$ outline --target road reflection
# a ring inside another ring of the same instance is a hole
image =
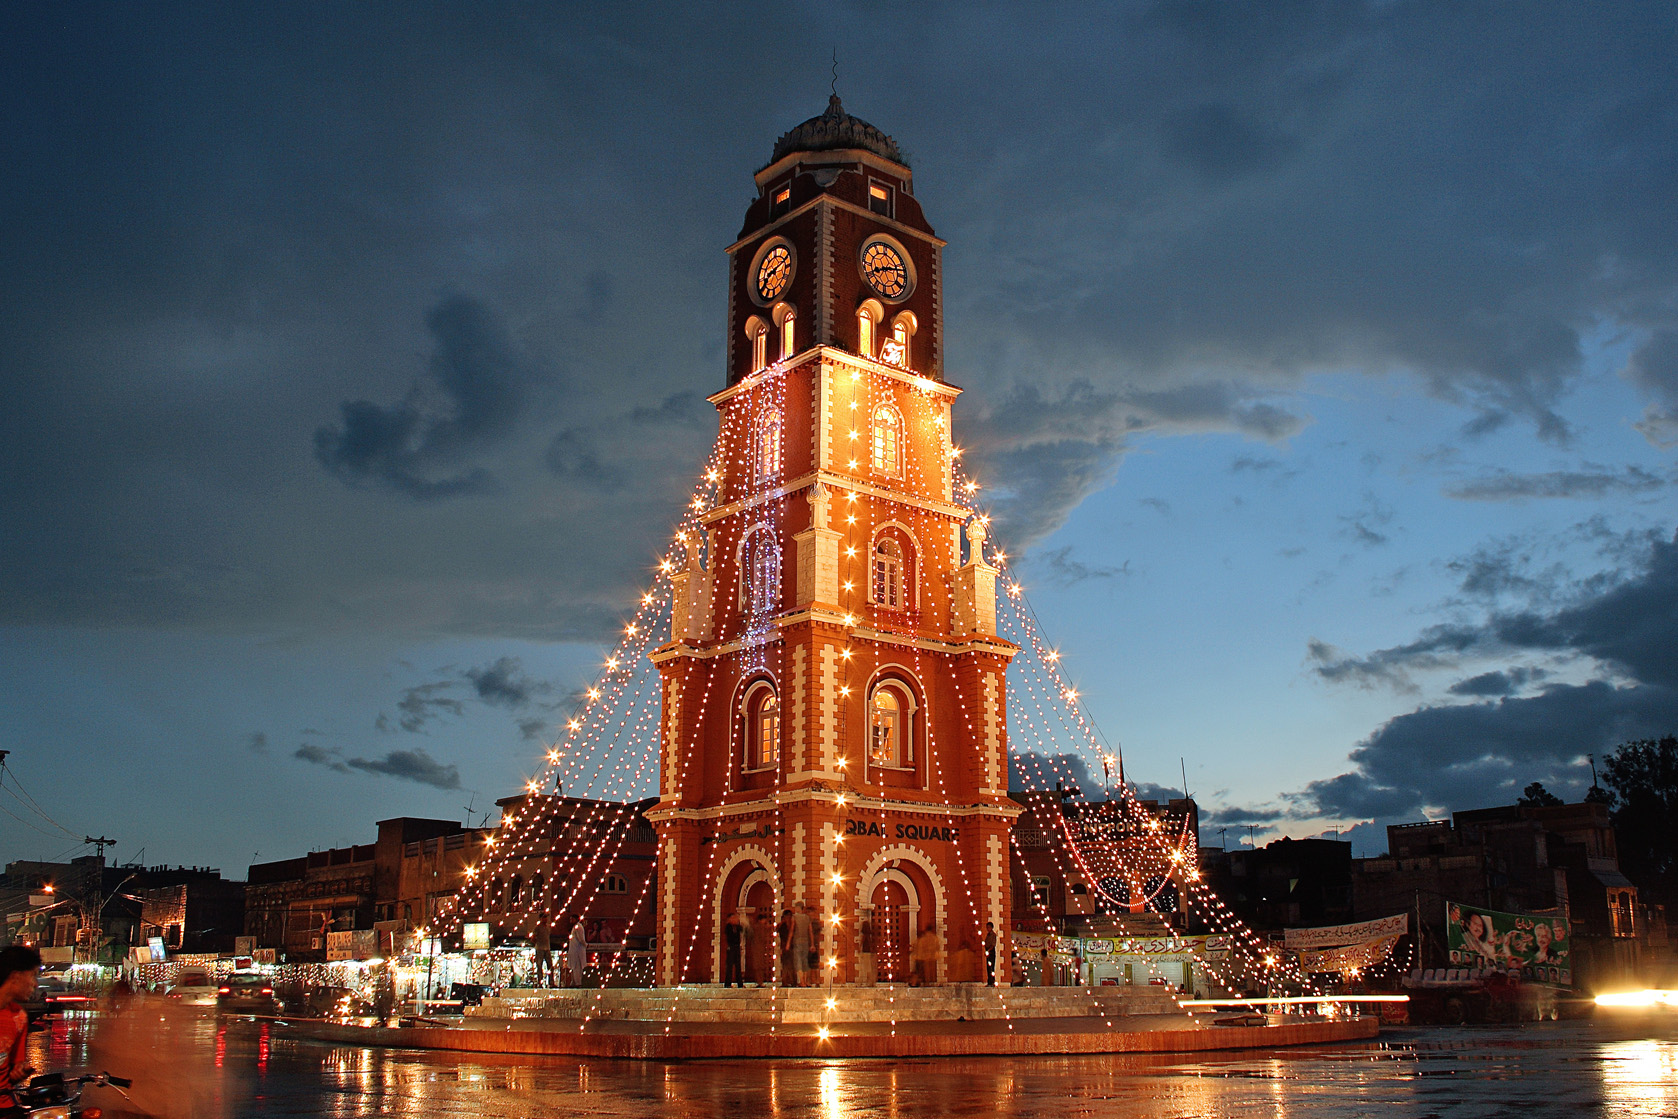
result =
[[[293,1037],[283,1024],[140,1008],[119,1018],[71,1017],[31,1040],[31,1062],[47,1069],[85,1064],[134,1077],[136,1099],[149,1113],[171,1119],[231,1119],[249,1116],[394,1116],[514,1119],[555,1116],[829,1119],[858,1115],[895,1119],[956,1115],[1029,1117],[1104,1116],[1141,1117],[1230,1116],[1281,1119],[1340,1119],[1355,1116],[1523,1116],[1600,1114],[1622,1119],[1678,1115],[1678,1034],[1658,1023],[1639,1036],[1586,1022],[1504,1029],[1405,1031],[1373,1043],[1204,1057],[1067,1057],[952,1060],[650,1063],[460,1055],[322,1044]]]

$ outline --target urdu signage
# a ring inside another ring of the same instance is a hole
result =
[[[843,835],[851,836],[954,842],[959,838],[959,829],[954,827],[865,819],[849,819],[845,820]]]

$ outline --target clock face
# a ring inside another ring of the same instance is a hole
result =
[[[792,273],[792,261],[789,249],[784,245],[777,245],[764,255],[759,265],[757,276],[758,293],[764,302],[774,301],[787,289]]]
[[[909,272],[903,258],[895,248],[882,241],[875,241],[865,245],[861,260],[863,276],[877,293],[889,299],[899,299],[907,294],[909,287]]]

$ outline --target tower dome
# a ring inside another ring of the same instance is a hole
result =
[[[781,136],[774,146],[770,164],[793,152],[811,152],[844,149],[861,149],[906,166],[906,161],[894,140],[873,125],[849,114],[844,110],[837,94],[832,94],[826,112],[805,121]]]

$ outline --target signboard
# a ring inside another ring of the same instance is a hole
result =
[[[1230,938],[1226,935],[1141,938],[1070,938],[1053,935],[1015,932],[1010,937],[1016,951],[1028,956],[1036,956],[1045,946],[1055,955],[1069,958],[1075,953],[1087,959],[1095,957],[1136,956],[1165,957],[1180,959],[1195,957],[1219,959],[1228,953]]]
[[[1360,943],[1315,949],[1309,948],[1299,950],[1300,970],[1310,973],[1336,972],[1341,973],[1362,972],[1388,959],[1399,938],[1395,935]]]
[[[377,956],[377,934],[373,929],[363,930],[329,931],[326,937],[326,957],[328,961],[336,961],[370,959]]]
[[[467,922],[462,925],[462,946],[464,950],[489,949],[489,923]]]
[[[152,936],[147,938],[147,945],[150,951],[151,962],[163,962],[168,958],[163,937]]]
[[[254,952],[256,945],[256,938],[252,936],[238,936],[234,938],[235,943],[234,954],[238,956],[249,956]]]
[[[1363,944],[1385,938],[1407,935],[1408,929],[1408,913],[1380,919],[1350,924],[1311,928],[1287,929],[1284,934],[1284,946],[1290,950],[1303,949],[1317,949],[1345,945]]]
[[[1454,966],[1476,968],[1519,969],[1523,976],[1533,981],[1565,986],[1572,986],[1570,955],[1570,923],[1566,918],[1537,916],[1486,910],[1456,903],[1447,903],[1447,942],[1449,959]]]
[[[875,819],[849,819],[845,821],[844,834],[848,836],[868,836],[872,837],[953,842],[959,839],[959,829],[953,827],[882,821]]]
[[[277,949],[269,948],[258,948],[253,950],[252,957],[258,965],[277,965]]]

